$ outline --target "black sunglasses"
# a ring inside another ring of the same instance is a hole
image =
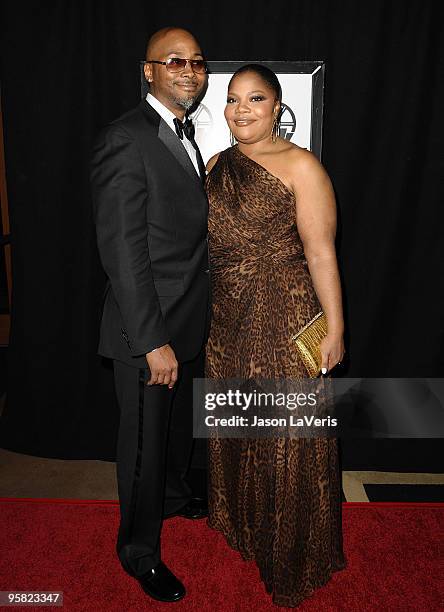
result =
[[[174,73],[184,70],[188,62],[190,63],[190,66],[194,73],[207,73],[207,67],[206,62],[202,59],[192,59],[178,58],[174,57],[170,58],[166,61],[150,60],[146,60],[146,63],[154,63],[158,64],[165,65],[168,71]]]

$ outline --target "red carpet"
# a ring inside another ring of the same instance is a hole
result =
[[[209,529],[204,522],[176,518],[165,521],[163,532],[163,558],[186,584],[188,595],[183,601],[173,604],[157,603],[145,596],[136,582],[124,574],[114,552],[114,542],[118,521],[118,508],[115,502],[104,502],[40,500],[4,500],[1,509],[2,538],[0,566],[0,590],[64,591],[64,611],[125,612],[146,610],[209,611],[251,611],[258,612],[282,609],[273,605],[260,580],[254,562],[244,562],[237,553],[229,549],[221,535]],[[330,582],[296,609],[303,611],[436,611],[444,609],[442,576],[444,504],[397,504],[375,503],[351,504],[345,503],[343,517],[345,551],[349,565],[345,570],[335,573]],[[23,611],[29,608],[10,608]]]

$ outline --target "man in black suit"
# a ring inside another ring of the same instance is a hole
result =
[[[203,186],[205,167],[194,139],[191,121],[182,122],[203,91],[207,80],[206,65],[197,41],[188,31],[167,27],[151,37],[147,49],[145,76],[150,85],[149,95],[137,107],[111,123],[101,134],[94,148],[92,167],[92,191],[99,253],[108,278],[100,335],[99,354],[113,359],[116,389],[121,413],[117,453],[117,472],[121,518],[117,544],[117,553],[124,569],[138,580],[147,594],[161,601],[177,601],[186,594],[183,585],[161,561],[160,535],[163,518],[172,515],[200,518],[206,515],[205,500],[193,498],[186,478],[192,446],[192,377],[203,376],[203,349],[208,332],[210,301],[207,225],[208,204]]]

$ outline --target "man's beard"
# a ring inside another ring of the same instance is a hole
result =
[[[195,103],[198,98],[198,95],[194,95],[186,98],[182,98],[174,95],[173,99],[174,103],[183,108],[184,110],[188,111]]]

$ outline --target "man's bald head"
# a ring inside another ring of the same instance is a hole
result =
[[[183,118],[185,112],[192,107],[203,91],[207,80],[206,72],[194,71],[190,60],[203,60],[202,52],[198,42],[190,32],[184,29],[175,27],[166,27],[153,34],[149,40],[147,47],[146,62],[144,68],[145,77],[149,84],[150,94],[157,98],[161,103],[174,113],[179,119]],[[164,63],[173,58],[188,59],[183,68],[172,70]]]
[[[147,45],[146,54],[146,60],[157,59],[156,55],[169,53],[164,49],[169,49],[169,46],[174,44],[175,41],[179,38],[192,39],[197,46],[199,46],[194,36],[189,31],[182,28],[174,27],[165,27],[154,33],[150,38]]]

